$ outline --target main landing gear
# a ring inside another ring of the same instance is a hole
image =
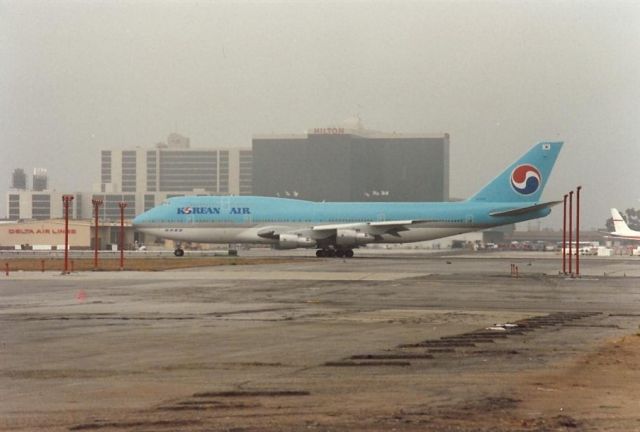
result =
[[[328,257],[333,258],[333,257],[342,258],[351,258],[355,255],[352,249],[318,249],[316,252],[316,257],[320,258],[324,257]]]
[[[174,254],[177,257],[182,257],[184,254],[184,250],[181,248],[179,247],[175,249]]]

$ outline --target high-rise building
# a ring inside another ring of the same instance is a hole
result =
[[[37,168],[33,170],[33,181],[31,189],[27,189],[26,172],[22,169],[15,169],[12,176],[11,190],[6,194],[7,212],[6,217],[11,220],[26,219],[38,219],[38,220],[62,217],[63,210],[62,201],[62,197],[63,193],[54,191],[49,189],[48,181],[47,170],[42,168]],[[73,204],[70,215],[75,218],[81,217],[81,199],[80,194],[72,194],[77,198]]]
[[[447,201],[449,197],[449,134],[436,135],[385,133],[365,130],[359,121],[346,127],[315,128],[302,135],[258,136],[253,137],[252,155],[253,159],[253,193],[257,195],[288,197],[319,201]]]
[[[101,168],[100,183],[94,187],[94,198],[116,203],[121,200],[129,203],[125,215],[132,217],[155,206],[168,197],[190,194],[235,195],[251,195],[252,178],[251,149],[215,148],[191,148],[189,138],[173,133],[168,136],[166,143],[159,143],[151,148],[141,148],[118,150],[101,150]],[[112,219],[115,208],[110,211],[105,204],[102,210],[106,219]]]
[[[42,168],[35,168],[33,172],[32,185],[32,191],[44,191],[48,189],[48,181],[47,170]]]
[[[253,155],[251,150],[239,150],[239,195],[251,195],[253,190],[252,185],[253,161]]]
[[[156,144],[155,148],[147,149],[138,148],[130,150],[102,150],[101,155],[101,192],[146,193],[154,192],[173,193],[198,192],[212,194],[228,194],[237,195],[250,193],[251,163],[251,149],[199,149],[191,148],[189,139],[176,134],[170,134],[167,143]]]
[[[179,134],[175,133],[170,133],[167,139],[167,147],[177,149],[179,148],[186,149],[190,148],[190,139]]]
[[[27,176],[23,168],[18,168],[13,171],[12,175],[11,186],[12,189],[23,190],[27,189]]]

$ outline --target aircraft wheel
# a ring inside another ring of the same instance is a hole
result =
[[[322,249],[318,249],[316,252],[316,257],[321,258],[326,256],[325,251]]]
[[[353,250],[350,249],[345,251],[345,257],[347,258],[351,258],[355,255],[354,254]]]
[[[341,258],[345,257],[345,251],[341,249],[337,249],[335,253],[336,257]]]
[[[178,248],[174,251],[174,255],[178,257],[180,257],[184,255],[184,250],[180,248]]]
[[[336,251],[333,249],[328,249],[326,252],[326,256],[332,258],[336,256]]]

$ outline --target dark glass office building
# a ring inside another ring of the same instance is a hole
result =
[[[252,190],[254,195],[287,197],[318,201],[447,201],[449,197],[449,134],[435,135],[415,135],[373,132],[359,129],[353,130],[341,128],[318,128],[310,130],[306,135],[256,136],[252,140],[253,174]]]

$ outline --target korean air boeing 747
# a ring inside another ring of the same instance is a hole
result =
[[[550,207],[562,201],[540,202],[540,197],[562,146],[562,142],[542,142],[537,144],[472,197],[462,202],[317,202],[269,197],[247,196],[187,196],[170,198],[158,206],[136,217],[132,223],[139,231],[180,242],[269,244],[279,249],[315,248],[317,257],[353,257],[353,249],[371,243],[403,243],[423,241],[544,217],[551,212]],[[182,256],[184,252],[179,246],[175,251],[175,256]]]

